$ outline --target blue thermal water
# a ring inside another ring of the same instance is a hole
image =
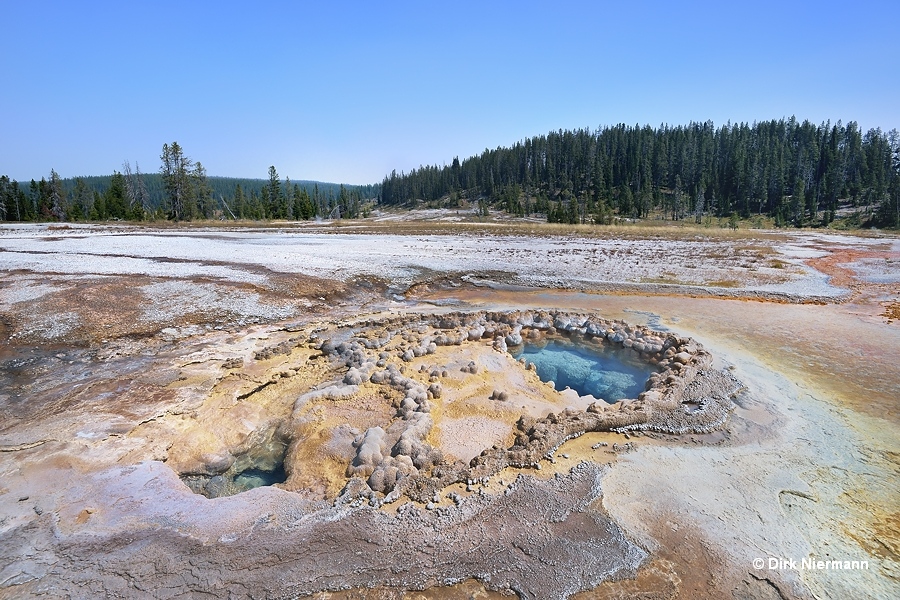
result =
[[[286,475],[282,464],[279,464],[275,469],[270,471],[259,469],[249,469],[241,473],[234,478],[234,483],[236,487],[242,491],[258,487],[282,483],[286,480]]]
[[[516,359],[524,357],[526,361],[535,364],[537,374],[542,381],[553,381],[556,390],[561,391],[568,387],[583,395],[588,394],[611,403],[624,398],[636,398],[643,391],[648,377],[654,370],[650,365],[628,358],[624,351],[596,349],[551,341],[543,346],[521,346],[510,351]]]

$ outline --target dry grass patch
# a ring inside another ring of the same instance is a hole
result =
[[[703,285],[711,287],[730,288],[736,288],[741,287],[741,283],[735,280],[715,280],[704,283],[706,284]]]

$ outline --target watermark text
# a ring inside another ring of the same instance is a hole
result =
[[[771,556],[766,558],[758,557],[753,560],[753,567],[758,570],[794,570],[801,571],[824,570],[869,570],[869,560],[849,560],[806,558],[798,560]]]

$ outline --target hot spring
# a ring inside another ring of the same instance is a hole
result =
[[[276,435],[276,427],[264,432],[262,441],[246,453],[236,457],[231,467],[225,472],[213,475],[189,474],[182,474],[181,479],[194,492],[212,498],[233,495],[259,487],[272,485],[285,482],[287,478],[284,466],[284,459],[287,447],[287,443]]]
[[[647,379],[655,370],[652,366],[634,357],[626,350],[606,348],[595,348],[554,340],[542,345],[526,345],[509,350],[515,359],[524,358],[526,362],[535,364],[537,374],[542,381],[553,382],[556,390],[562,391],[570,387],[580,395],[590,395],[610,403],[627,398],[636,398],[644,391]]]

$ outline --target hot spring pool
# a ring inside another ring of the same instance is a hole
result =
[[[238,457],[231,469],[224,473],[213,475],[181,474],[182,481],[194,492],[212,498],[235,495],[258,487],[267,486],[286,482],[287,476],[283,463],[286,450],[286,443],[275,437],[275,427],[267,431],[269,437],[263,442],[252,448],[250,452]]]
[[[655,370],[652,366],[628,355],[628,351],[585,347],[563,342],[551,341],[541,346],[524,345],[511,350],[511,354],[517,359],[522,358],[535,365],[537,374],[543,382],[553,381],[556,390],[562,391],[569,387],[581,395],[590,395],[610,403],[626,398],[636,398],[644,390],[647,379]]]

